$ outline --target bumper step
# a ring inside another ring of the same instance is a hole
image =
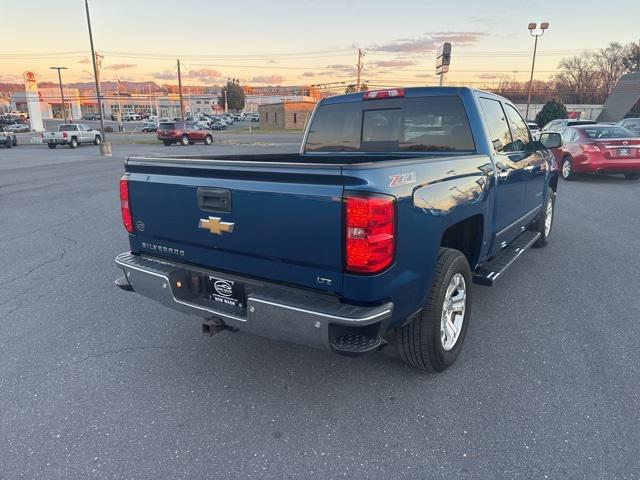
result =
[[[502,273],[508,269],[519,256],[536,242],[540,236],[540,232],[525,231],[517,237],[498,254],[486,264],[482,266],[474,273],[473,278],[474,283],[486,286],[493,286],[495,281]]]
[[[379,337],[377,338],[371,338],[361,334],[345,334],[331,341],[331,348],[337,353],[345,355],[351,355],[355,356],[379,349],[385,344],[385,341]]]

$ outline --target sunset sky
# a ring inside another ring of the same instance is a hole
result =
[[[103,81],[114,79],[176,83],[175,59],[179,57],[184,65],[184,83],[195,85],[222,83],[229,76],[253,85],[293,85],[341,81],[354,82],[358,46],[366,50],[364,80],[374,85],[404,85],[435,84],[434,51],[444,40],[453,43],[452,66],[446,82],[478,86],[489,85],[504,76],[521,80],[528,80],[533,42],[527,30],[528,22],[550,21],[551,26],[539,43],[536,79],[546,79],[552,75],[560,58],[603,46],[612,41],[624,43],[640,40],[640,0],[579,1],[455,0],[443,1],[313,0],[281,1],[127,0],[92,0],[90,4],[96,49],[104,55]],[[90,81],[89,46],[83,0],[32,0],[25,2],[3,0],[0,57],[0,82],[21,82],[22,71],[35,71],[40,81],[58,81],[49,65],[65,65],[64,81]]]

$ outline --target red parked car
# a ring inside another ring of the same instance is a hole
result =
[[[566,127],[559,130],[563,140],[563,146],[552,150],[558,163],[561,175],[566,180],[573,180],[578,173],[606,173],[623,174],[628,180],[637,180],[640,176],[640,136],[623,127],[615,125],[595,124]]]
[[[157,138],[163,142],[167,146],[177,143],[184,146],[198,142],[202,142],[207,145],[212,144],[212,137],[210,133],[189,122],[173,121],[169,122],[160,122],[157,131]]]

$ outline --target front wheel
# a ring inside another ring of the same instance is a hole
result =
[[[556,194],[551,188],[547,188],[547,197],[541,215],[533,224],[531,230],[538,232],[540,236],[533,246],[539,248],[546,246],[552,229],[555,218],[555,212]]]
[[[205,138],[204,143],[206,145],[211,145],[212,143],[212,137],[209,135],[208,134]]]
[[[640,177],[640,173],[634,172],[630,172],[624,174],[625,179],[630,180],[638,180]]]
[[[564,180],[570,181],[575,179],[575,173],[573,167],[572,162],[570,157],[563,157],[561,165],[561,174]]]
[[[186,135],[181,138],[180,142],[182,146],[186,146],[189,145],[189,140],[187,136]]]
[[[396,345],[404,361],[413,367],[434,372],[443,371],[454,363],[460,353],[467,329],[470,315],[471,289],[471,271],[466,257],[458,250],[441,247],[434,273],[433,284],[422,310],[411,322],[395,330]]]
[[[17,138],[18,137],[14,136],[12,142],[12,146],[15,147],[18,145]]]
[[[100,145],[101,143],[101,138],[99,135],[95,137],[94,141],[94,145]]]
[[[57,146],[57,144],[55,143],[48,143],[48,148],[51,149],[55,149]]]

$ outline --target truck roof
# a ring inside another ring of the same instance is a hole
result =
[[[404,97],[416,97],[430,95],[439,96],[462,96],[467,95],[473,92],[480,92],[481,90],[475,89],[468,87],[436,86],[438,87],[410,87],[406,88],[398,87],[404,89]],[[324,104],[332,104],[363,101],[364,92],[353,92],[355,93],[344,94],[325,98],[320,101]],[[371,90],[376,91],[393,90],[381,88]],[[482,91],[483,94],[495,95],[491,93]]]

